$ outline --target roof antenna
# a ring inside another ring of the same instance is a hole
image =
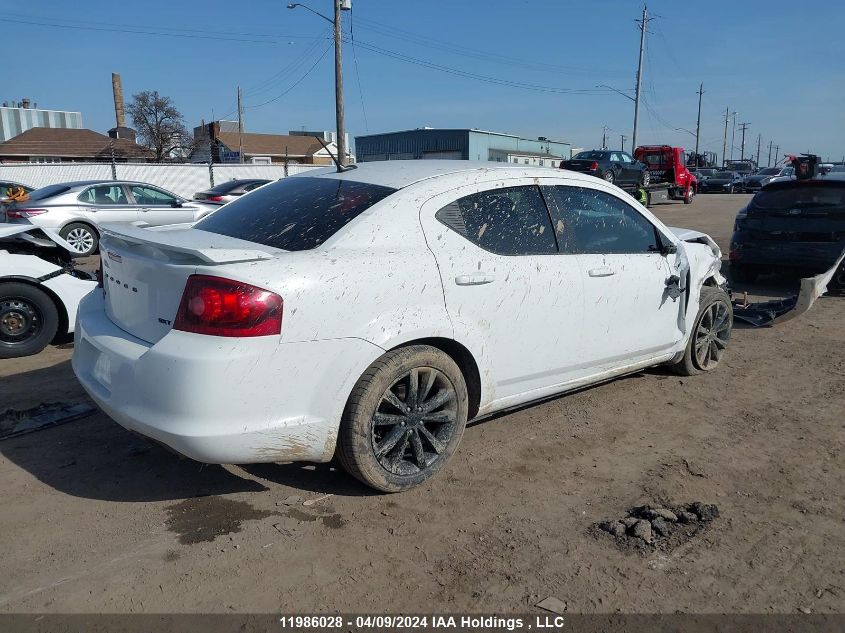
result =
[[[328,147],[324,140],[321,136],[315,134],[314,136],[320,143],[330,156],[335,164],[337,168],[337,173],[342,173],[357,168],[357,165],[354,164],[346,166],[342,165]]]

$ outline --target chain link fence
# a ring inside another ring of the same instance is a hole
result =
[[[7,164],[0,164],[0,181],[11,181],[37,188],[64,182],[87,180],[126,180],[144,182],[157,186],[189,199],[197,192],[233,179],[244,179],[257,178],[273,180],[315,169],[323,168],[324,166],[293,164],[283,165],[219,164],[182,164],[108,163]]]

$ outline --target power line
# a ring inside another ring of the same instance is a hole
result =
[[[324,58],[328,52],[332,49],[333,44],[331,42],[319,57],[314,63],[300,78],[284,91],[275,97],[256,105],[246,106],[247,108],[252,109],[259,108],[274,102],[280,99],[286,95],[299,85],[316,67]]]
[[[580,89],[555,87],[508,80],[470,72],[455,68],[446,66],[373,45],[369,43],[356,40],[357,45],[365,50],[406,62],[462,77],[494,84],[534,91],[561,94],[607,94],[611,91],[600,89]]]
[[[362,87],[361,82],[354,35],[353,22],[353,10],[350,8],[350,18],[349,22],[350,26],[350,38],[352,46],[353,57],[356,77],[362,111],[365,127],[365,132],[369,132],[368,122],[366,112]]]

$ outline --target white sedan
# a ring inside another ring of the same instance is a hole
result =
[[[687,375],[714,369],[722,358],[731,333],[732,312],[716,244],[704,234],[669,228],[617,187],[575,172],[458,161],[393,161],[358,165],[358,169],[313,171],[271,183],[230,204],[195,225],[152,230],[127,227],[104,231],[102,241],[103,291],[90,294],[80,305],[73,368],[89,395],[117,422],[197,460],[213,463],[328,461],[335,456],[353,476],[381,491],[401,491],[417,485],[441,469],[457,449],[467,420],[664,363]]]

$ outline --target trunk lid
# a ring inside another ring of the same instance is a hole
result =
[[[200,266],[206,267],[241,262],[273,259],[279,251],[252,243],[187,227],[161,230],[105,226],[101,240],[101,256],[106,312],[109,319],[126,332],[144,341],[155,343],[170,331],[188,278]]]
[[[597,161],[593,160],[579,159],[571,159],[562,163],[563,168],[579,172],[589,172],[593,171],[592,167]]]

